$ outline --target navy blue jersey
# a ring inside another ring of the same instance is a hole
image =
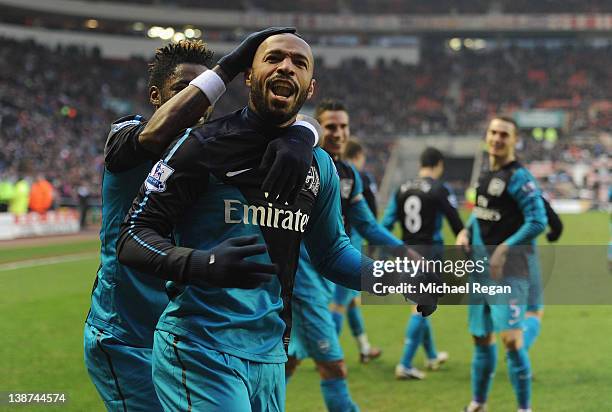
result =
[[[478,246],[486,246],[489,254],[493,251],[495,246],[503,243],[510,246],[525,245],[528,247],[510,249],[503,275],[524,276],[529,276],[528,256],[533,252],[536,237],[545,229],[547,222],[546,213],[541,193],[533,176],[519,162],[513,161],[498,170],[482,172],[478,181],[476,203],[469,223],[471,243]]]
[[[547,220],[541,193],[533,176],[523,167],[517,161],[513,161],[498,170],[483,172],[478,181],[476,203],[472,215],[477,219],[479,230],[479,236],[484,245],[497,245],[504,242],[510,245],[533,243],[536,236],[544,230]]]
[[[117,260],[116,247],[121,224],[151,167],[156,156],[141,148],[137,138],[147,123],[139,115],[123,117],[112,124],[105,148],[105,165],[102,184],[102,223],[100,233],[101,249],[100,256],[101,262],[92,293],[91,308],[86,321],[101,330],[105,330],[130,345],[152,348],[153,332],[158,319],[168,302],[163,281],[142,273],[120,264]]]
[[[375,217],[378,216],[377,210],[376,195],[378,190],[376,182],[373,176],[369,173],[363,170],[360,174],[361,179],[363,183],[363,195],[372,213]]]
[[[455,235],[463,229],[463,225],[458,213],[456,199],[449,188],[442,181],[427,177],[411,179],[401,185],[399,189],[393,194],[387,206],[382,224],[390,230],[398,220],[401,224],[403,242],[414,245],[430,245],[443,243],[441,232],[442,226],[442,216],[446,217]]]
[[[269,127],[251,111],[246,108],[184,133],[152,169],[123,224],[119,244],[119,257],[125,262],[161,278],[171,279],[167,287],[171,300],[159,322],[158,329],[195,339],[207,347],[253,361],[279,363],[287,361],[282,340],[288,338],[291,312],[290,301],[302,237],[316,268],[334,281],[359,290],[361,255],[351,245],[342,228],[339,198],[339,183],[331,158],[319,148],[314,149],[314,159],[309,176],[294,205],[280,204],[268,198],[259,188],[265,176],[258,166],[268,143],[286,130]],[[279,268],[278,277],[253,290],[215,287],[198,278],[204,266],[209,264],[197,250],[208,250],[229,238],[256,234],[268,247],[268,254],[254,256],[251,260],[263,263],[275,263]],[[172,244],[171,233],[176,237],[177,245]]]

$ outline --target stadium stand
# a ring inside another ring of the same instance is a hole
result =
[[[345,98],[351,110],[352,132],[367,143],[372,172],[380,180],[393,138],[403,135],[460,135],[482,133],[485,121],[494,113],[537,108],[559,108],[568,112],[566,134],[587,134],[612,129],[612,73],[609,69],[612,51],[607,49],[583,47],[549,49],[503,48],[490,51],[453,53],[442,47],[427,47],[422,50],[421,62],[416,66],[382,61],[372,67],[358,59],[348,59],[333,69],[320,62],[317,66],[318,89],[312,104],[324,97]],[[99,193],[99,175],[105,138],[109,122],[127,113],[151,114],[147,103],[146,61],[139,59],[118,61],[101,58],[97,51],[75,47],[50,49],[31,42],[3,39],[3,47],[0,53],[0,137],[4,145],[0,157],[0,174],[14,178],[43,174],[59,192],[60,198],[78,200],[77,188],[86,185],[94,196]],[[248,93],[239,80],[235,82],[217,105],[216,116],[239,108]],[[529,152],[554,161],[576,150],[564,146],[562,136],[552,152],[541,144]],[[57,159],[61,159],[63,167],[57,168]]]
[[[578,12],[585,13],[608,12],[612,11],[612,4],[606,0],[569,0],[565,1],[543,0],[536,2],[528,0],[499,0],[495,1],[475,0],[463,0],[459,1],[447,0],[425,1],[379,0],[357,0],[349,2],[340,0],[327,1],[323,0],[297,0],[290,2],[281,2],[273,0],[208,0],[204,2],[196,0],[104,0],[104,1],[162,6],[234,10],[263,10],[270,12],[333,13],[382,14],[482,14],[490,12],[521,13],[533,14],[542,13],[573,13]]]

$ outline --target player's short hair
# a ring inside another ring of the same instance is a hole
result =
[[[156,49],[154,59],[148,64],[149,77],[148,88],[154,86],[161,88],[170,75],[172,74],[178,65],[186,63],[199,64],[210,68],[212,61],[213,51],[209,49],[207,44],[200,40],[183,40],[176,43],[172,43],[160,48]]]
[[[314,116],[317,121],[320,121],[321,114],[327,111],[343,111],[348,112],[346,104],[340,100],[328,98],[321,101],[315,108],[315,116]]]
[[[365,152],[363,145],[356,139],[352,138],[350,138],[347,143],[343,154],[346,159],[354,159],[360,154]]]
[[[519,127],[517,123],[511,116],[505,115],[500,115],[498,116],[494,116],[491,120],[497,119],[511,124],[514,126],[515,134],[518,135],[519,133]]]
[[[421,153],[420,160],[421,167],[435,167],[439,162],[444,160],[444,156],[443,156],[442,152],[435,148],[431,147],[428,147]]]

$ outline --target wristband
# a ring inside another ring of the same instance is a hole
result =
[[[191,81],[189,84],[194,86],[201,90],[205,94],[209,101],[211,105],[214,105],[217,101],[223,94],[227,90],[224,82],[219,75],[212,70],[207,70],[201,74]]]
[[[319,141],[319,137],[318,133],[316,129],[313,125],[306,121],[301,120],[297,120],[292,126],[301,126],[305,127],[311,131],[314,135],[314,142],[313,147],[317,146]]]

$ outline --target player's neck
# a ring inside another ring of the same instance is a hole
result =
[[[259,120],[265,124],[269,127],[282,128],[287,127],[296,122],[297,114],[292,117],[292,118],[281,124],[272,123],[261,113],[257,109],[250,99],[247,107],[259,118]]]
[[[418,174],[419,177],[422,178],[428,177],[434,179],[436,179],[435,172],[430,168],[420,168]]]
[[[502,168],[515,160],[515,158],[514,154],[511,155],[503,157],[499,157],[491,155],[489,155],[489,169],[492,171],[496,171]]]

